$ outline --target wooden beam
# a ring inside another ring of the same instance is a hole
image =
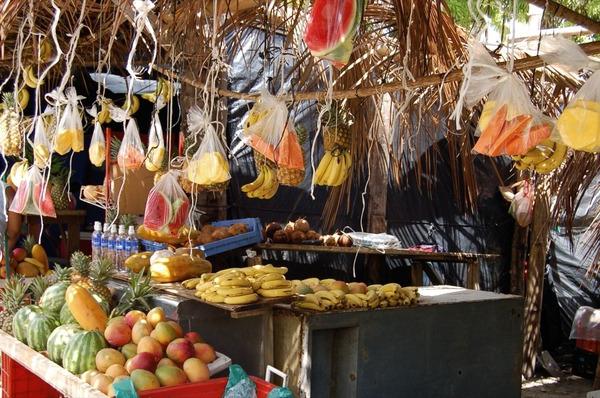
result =
[[[461,69],[457,69],[450,72],[420,77],[406,83],[398,82],[378,86],[366,87],[360,87],[355,89],[334,91],[332,95],[332,99],[359,98],[411,89],[433,86],[449,83],[456,83],[461,81],[463,77],[463,73]],[[169,69],[154,65],[155,70],[173,79],[181,81],[202,90],[206,86],[204,82],[185,76],[181,76],[176,72]],[[521,71],[533,69],[544,66],[544,61],[538,56],[530,56],[515,61],[513,71]],[[318,100],[325,100],[327,97],[327,91],[317,91],[291,94],[282,97],[285,101]],[[246,93],[236,92],[225,89],[218,89],[219,96],[254,101],[259,97],[260,93]],[[586,54],[591,55],[600,53],[600,41],[581,44],[580,47]],[[499,62],[498,66],[505,67],[506,62]]]
[[[594,33],[600,33],[600,22],[594,20],[586,16],[572,10],[552,0],[526,0],[528,3],[539,7],[545,9],[545,14],[551,16],[561,18],[587,29]]]

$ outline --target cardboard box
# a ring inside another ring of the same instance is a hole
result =
[[[111,176],[111,197],[114,203],[116,203],[120,192],[120,197],[119,210],[120,214],[131,214],[144,215],[146,200],[151,189],[154,185],[154,177],[155,173],[147,170],[143,167],[134,171],[128,171],[125,177],[118,166],[113,164]]]

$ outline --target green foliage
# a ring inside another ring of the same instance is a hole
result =
[[[492,25],[502,32],[502,25],[511,19],[512,11],[512,0],[483,0],[481,9],[485,14],[491,18]],[[472,25],[474,21],[471,17],[468,6],[468,0],[446,0],[452,16],[457,24],[465,29],[469,29]],[[527,20],[528,8],[528,3],[523,0],[519,0],[517,4],[517,20],[523,22]],[[473,6],[476,4],[476,0],[472,0]]]

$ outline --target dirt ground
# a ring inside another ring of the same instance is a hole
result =
[[[571,376],[560,379],[552,377],[542,378],[531,380],[522,384],[522,398],[585,398],[587,393],[592,390],[592,381],[575,376]]]

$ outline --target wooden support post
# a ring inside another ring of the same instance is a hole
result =
[[[423,286],[423,263],[419,261],[413,261],[411,267],[411,285],[419,287]]]
[[[536,196],[530,235],[530,249],[528,261],[528,270],[525,290],[523,362],[522,372],[525,378],[531,378],[534,374],[537,353],[540,342],[540,328],[541,310],[543,295],[544,272],[546,261],[549,227],[548,225],[549,215],[548,197],[543,193]]]
[[[467,288],[474,290],[480,290],[480,285],[479,281],[480,277],[480,266],[479,261],[476,259],[467,263]]]
[[[368,199],[368,220],[367,231],[374,233],[383,233],[387,232],[387,221],[386,217],[387,211],[387,189],[388,173],[384,166],[384,155],[378,146],[374,145],[375,147],[371,153],[370,176],[368,187],[369,192]],[[375,283],[381,283],[384,279],[384,273],[386,266],[386,261],[385,256],[377,255],[369,255],[366,260],[367,272],[370,282]],[[379,128],[383,128],[380,123]]]
[[[526,0],[528,3],[545,9],[546,15],[561,18],[585,28],[594,33],[600,33],[600,22],[594,20],[586,16],[572,10],[563,5],[562,5],[555,1],[551,0]]]

